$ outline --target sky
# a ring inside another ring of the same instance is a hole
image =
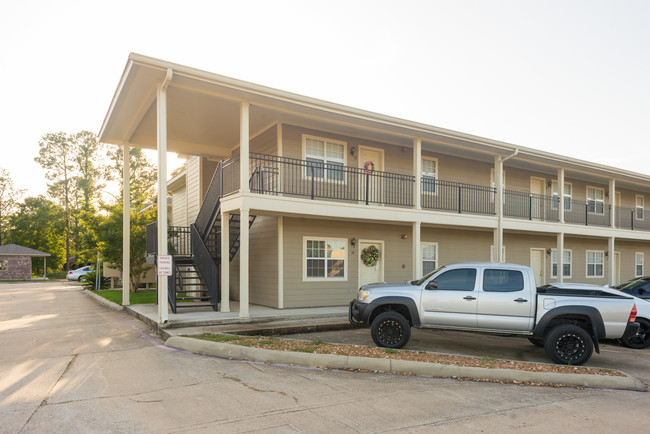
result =
[[[46,133],[88,130],[98,134],[130,52],[134,52],[227,76],[349,106],[650,175],[650,141],[647,131],[650,118],[650,2],[645,0],[445,0],[203,1],[138,1],[7,0],[0,2],[0,166],[10,172],[17,188],[26,189],[27,197],[46,193],[45,173],[35,161],[40,138]],[[170,153],[170,171],[181,163]]]

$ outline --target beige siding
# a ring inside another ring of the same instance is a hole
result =
[[[186,186],[182,186],[182,187],[176,190],[172,194],[172,205],[171,226],[187,226],[189,225],[187,217],[187,191]]]
[[[423,150],[422,155],[438,158],[438,163],[439,179],[446,181],[460,182],[484,186],[490,186],[490,175],[493,164],[471,160],[449,155],[428,152]]]
[[[650,275],[650,248],[650,243],[637,243],[633,242],[617,241],[615,244],[615,251],[620,253],[620,278],[622,283],[635,277],[636,252],[644,253],[644,264],[643,275]]]
[[[200,195],[202,203],[206,195],[213,176],[218,164],[218,162],[210,160],[204,157],[201,160],[201,191]]]
[[[262,132],[258,135],[250,140],[250,151],[252,152],[265,154],[270,155],[277,155],[277,127],[278,126],[274,125]]]
[[[383,259],[384,263],[384,280],[389,281],[403,281],[412,278],[412,267],[411,226],[386,225],[289,218],[284,217],[284,299],[286,308],[299,307],[338,306],[347,304],[353,298],[358,286],[358,260],[360,252],[349,243],[351,239],[380,240],[384,241]],[[348,240],[347,249],[347,277],[344,281],[318,282],[303,280],[303,236],[318,238],[344,238]],[[404,233],[410,236],[405,240],[400,237]]]
[[[493,242],[493,233],[489,231],[455,230],[457,229],[421,227],[421,242],[438,242],[438,261],[437,266],[459,262],[476,261],[490,261],[490,246]]]
[[[186,187],[187,185],[187,215],[188,221],[193,222],[195,221],[199,211],[202,200],[201,193],[200,162],[202,157],[193,156],[189,156],[187,160]]]
[[[249,297],[251,305],[252,304],[274,307],[278,307],[278,260],[277,256],[278,242],[277,217],[272,217],[258,216],[250,228]]]

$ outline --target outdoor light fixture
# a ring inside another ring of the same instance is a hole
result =
[[[549,255],[551,254],[551,249],[550,248],[546,250],[546,254]]]
[[[405,233],[403,234],[401,234],[401,238],[403,239],[407,239],[408,237],[409,236]]]
[[[352,146],[350,149],[350,154],[351,156],[355,156],[356,151],[356,147]]]
[[[354,238],[352,238],[350,242],[352,247],[354,247],[356,244],[356,239]]]

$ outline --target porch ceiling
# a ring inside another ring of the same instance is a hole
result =
[[[239,143],[239,103],[250,102],[250,134],[254,135],[276,122],[280,122],[337,133],[400,146],[412,147],[413,138],[422,138],[424,148],[457,156],[460,150],[466,158],[490,162],[496,154],[506,155],[518,148],[520,153],[506,164],[555,176],[558,167],[563,167],[574,176],[601,183],[610,178],[617,178],[617,187],[640,189],[650,193],[650,176],[484,138],[344,106],[266,87],[132,53],[128,61],[100,131],[99,138],[100,142],[156,149],[156,89],[164,79],[168,69],[173,70],[173,77],[167,91],[168,151],[183,154],[208,156],[222,158],[230,156]]]

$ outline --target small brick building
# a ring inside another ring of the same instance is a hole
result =
[[[30,280],[32,275],[32,257],[44,257],[44,273],[43,278],[46,277],[46,258],[51,254],[14,244],[9,244],[0,246],[0,280]]]

